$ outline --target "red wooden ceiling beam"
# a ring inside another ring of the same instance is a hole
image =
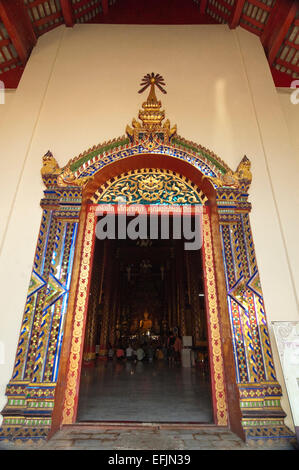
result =
[[[22,0],[0,0],[0,16],[4,25],[13,44],[22,63],[25,64],[33,47],[36,43],[36,38],[30,18]]]
[[[52,14],[48,16],[40,18],[40,19],[34,21],[34,25],[37,26],[43,26],[43,25],[55,20],[61,18],[61,12],[58,11],[58,12]],[[60,23],[56,23],[55,26],[56,28],[59,24],[63,23],[63,20],[61,19]]]
[[[6,46],[7,46],[12,43],[10,41],[9,39],[0,39],[0,48]]]
[[[217,7],[217,4],[213,5],[214,4],[209,4],[209,10],[213,12],[219,17],[226,22],[229,18],[230,17],[230,13],[229,12],[227,13],[221,10]]]
[[[60,0],[61,7],[64,19],[66,26],[71,27],[73,27],[75,23],[75,19],[74,12],[73,12],[71,0]]]
[[[13,69],[7,72],[5,72],[0,75],[1,79],[4,83],[5,87],[5,89],[17,89],[19,83],[23,73],[24,69],[24,67],[18,66]]]
[[[11,60],[7,60],[4,62],[0,64],[0,70],[3,71],[6,69],[10,68],[12,66],[16,66],[18,64],[19,60],[18,58],[12,58]],[[1,82],[2,80],[2,73],[1,75]]]
[[[258,0],[250,0],[250,3],[254,6],[256,6],[265,11],[266,11],[270,12],[272,8],[271,6],[267,5],[264,3]]]
[[[108,0],[102,0],[102,4],[103,14],[106,15],[108,14],[109,4],[108,5]]]
[[[299,66],[290,62],[285,61],[279,58],[277,58],[276,61],[276,63],[284,67],[288,70],[290,70],[295,73],[298,74],[299,74]]]
[[[270,66],[274,63],[275,58],[296,15],[298,3],[297,0],[283,0],[285,1],[276,2],[271,12],[264,30],[261,36],[261,40],[266,52]]]
[[[233,29],[237,27],[239,24],[241,16],[245,2],[245,0],[236,0],[235,3],[232,13],[231,19],[229,23],[229,27]]]
[[[200,12],[201,14],[205,14],[206,9],[207,5],[207,0],[201,0],[200,3]]]
[[[265,25],[261,22],[252,17],[248,16],[245,14],[243,15],[242,16],[242,21],[245,21],[262,30],[264,26]]]
[[[291,74],[285,73],[286,72],[281,72],[275,68],[273,67],[271,67],[271,71],[273,79],[274,82],[276,87],[291,88],[291,84],[294,79]]]

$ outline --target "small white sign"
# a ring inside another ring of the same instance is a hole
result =
[[[298,384],[299,378],[299,322],[272,322],[273,327],[278,350],[281,364],[286,386],[291,408],[295,426],[299,426],[299,389]]]

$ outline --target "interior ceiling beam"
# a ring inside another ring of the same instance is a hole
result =
[[[75,21],[74,12],[73,12],[71,0],[60,0],[61,7],[64,19],[66,26],[71,27],[73,27],[75,23]]]
[[[261,36],[261,40],[265,50],[270,66],[272,65],[279,50],[296,15],[298,4],[298,0],[286,0],[276,2],[271,12],[264,30]]]
[[[0,0],[0,16],[12,42],[23,65],[26,63],[32,49],[36,43],[37,39],[29,16],[24,4],[23,0]]]
[[[236,0],[234,6],[232,13],[231,19],[229,23],[229,27],[232,29],[236,28],[239,25],[242,12],[244,7],[245,1],[246,0]]]
[[[102,0],[102,4],[103,14],[106,15],[108,14],[109,4],[108,5],[108,0]]]
[[[36,43],[37,39],[34,28],[29,16],[28,11],[29,6],[42,4],[44,0],[36,0],[24,6],[24,0],[0,0],[0,17],[17,52],[19,65],[10,72],[2,75],[2,80],[8,75],[7,81],[13,84],[18,83],[21,73],[21,68],[25,66],[31,51]],[[275,82],[278,87],[281,82],[281,78],[277,79],[277,75],[274,66],[278,58],[278,54],[282,45],[287,39],[288,32],[291,25],[299,26],[299,20],[295,19],[298,6],[298,0],[276,0],[273,7],[260,2],[260,0],[248,0],[252,5],[259,6],[264,10],[268,12],[269,16],[260,37],[266,53],[273,76],[275,76]],[[234,4],[229,8],[231,13],[230,17],[224,18],[226,23],[228,23],[230,28],[236,28],[240,23],[246,0],[235,0]],[[76,22],[76,17],[74,5],[71,0],[60,0],[62,14],[66,25],[72,27]],[[195,11],[200,12],[201,18],[198,24],[208,24],[211,17],[206,11],[209,5],[213,7],[214,3],[209,3],[208,0],[200,0],[199,4],[197,3]],[[102,17],[109,18],[109,13],[113,10],[115,14],[112,23],[117,23],[117,9],[114,10],[109,8],[109,0],[102,0]],[[291,70],[295,73],[297,70],[297,66],[292,64]],[[297,49],[295,41],[292,41],[292,48]],[[39,21],[46,21],[50,18],[43,18]],[[118,15],[122,15],[123,10],[120,9]],[[293,75],[286,74],[289,80]],[[242,26],[248,29],[248,25],[242,24]],[[10,75],[15,75],[15,79],[11,79]],[[284,75],[280,72],[279,77]],[[253,29],[252,33],[257,34]]]
[[[205,14],[206,9],[207,5],[207,0],[201,0],[200,3],[200,12],[201,14]]]

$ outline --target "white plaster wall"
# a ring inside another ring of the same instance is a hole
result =
[[[0,85],[0,130],[4,123],[4,120],[8,112],[10,106],[13,100],[14,95],[16,90],[12,89],[8,89],[4,90]],[[0,76],[0,81],[1,79],[1,74]]]
[[[291,142],[294,148],[296,157],[299,161],[299,102],[297,102],[299,99],[299,80],[298,80],[296,89],[281,88],[277,88],[278,95],[283,113],[286,121],[290,137]]]
[[[259,39],[244,30],[230,30],[226,25],[176,26],[77,25],[71,29],[60,27],[41,37],[29,61],[7,118],[0,131],[2,175],[6,175],[1,186],[1,216],[0,235],[2,243],[0,274],[2,297],[0,340],[5,344],[5,363],[0,366],[0,409],[5,405],[5,386],[10,380],[41,215],[39,204],[42,194],[40,172],[42,156],[50,149],[62,167],[70,159],[94,145],[124,134],[126,125],[136,116],[146,96],[137,93],[141,79],[146,73],[155,72],[162,74],[167,84],[167,95],[160,96],[167,116],[173,124],[177,124],[179,134],[212,150],[234,169],[245,154],[251,159],[253,176],[250,200],[253,204],[252,225],[269,324],[275,320],[298,320],[296,297],[299,288],[298,270],[299,262],[295,236],[298,232],[298,218],[294,217],[298,195],[295,182],[298,168],[293,154],[286,122]],[[286,393],[283,403],[287,416],[287,425],[293,426]],[[278,358],[273,345],[279,381],[284,386]]]

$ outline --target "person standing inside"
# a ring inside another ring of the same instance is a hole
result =
[[[124,350],[121,345],[119,345],[116,350],[116,356],[119,361],[123,359],[124,357]]]
[[[178,365],[182,364],[181,363],[181,357],[182,345],[182,341],[179,335],[175,339],[174,345],[175,357],[175,363]]]
[[[131,361],[133,358],[133,347],[132,349],[131,345],[130,343],[126,349],[126,356],[127,360]]]
[[[169,336],[167,342],[167,353],[169,365],[174,365],[175,361],[175,351],[174,347],[175,341],[175,337],[172,331],[170,331]]]
[[[145,355],[143,348],[140,345],[137,350],[137,359],[138,361],[142,361],[144,359]]]

